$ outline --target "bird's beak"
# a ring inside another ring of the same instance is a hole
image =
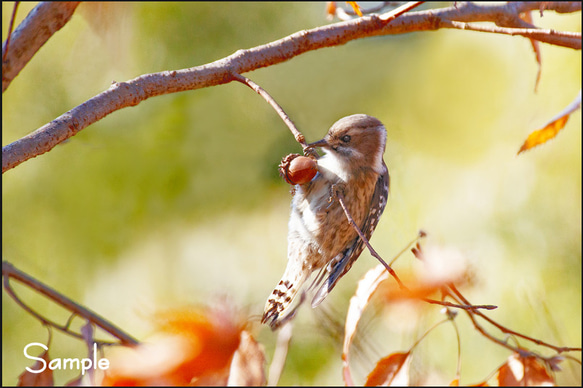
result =
[[[308,144],[308,147],[313,148],[319,147],[326,148],[329,146],[329,145],[325,139],[324,139]]]

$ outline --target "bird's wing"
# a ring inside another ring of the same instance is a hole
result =
[[[324,277],[324,281],[317,292],[312,301],[312,307],[318,306],[326,297],[331,291],[342,276],[347,273],[364,248],[364,242],[358,235],[349,246],[332,260],[325,269],[327,276],[318,276],[320,282]],[[369,211],[365,219],[361,231],[369,241],[387,204],[389,181],[389,174],[387,168],[383,161],[384,173],[379,175],[369,207],[369,210],[377,200],[379,204],[377,211]]]

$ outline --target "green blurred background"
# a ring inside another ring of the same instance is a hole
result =
[[[467,258],[474,281],[462,291],[474,302],[500,306],[489,315],[517,331],[560,345],[581,347],[581,112],[577,111],[554,141],[516,157],[523,140],[571,102],[581,86],[581,52],[542,44],[542,75],[537,94],[534,90],[537,65],[528,39],[451,29],[357,40],[342,46],[307,53],[288,62],[246,74],[274,96],[310,141],[320,139],[334,121],[348,114],[365,113],[378,117],[389,129],[385,159],[391,173],[391,193],[387,207],[371,243],[387,260],[398,252],[423,228],[429,235],[427,244],[452,246]],[[123,109],[90,126],[62,145],[2,175],[2,255],[5,260],[104,316],[141,340],[151,332],[150,315],[158,309],[205,303],[226,295],[254,321],[252,329],[271,359],[276,336],[257,322],[266,299],[285,269],[289,188],[278,176],[276,167],[283,155],[301,150],[279,117],[259,96],[239,83],[152,98],[133,108]],[[83,3],[65,28],[54,35],[12,83],[2,98],[2,145],[8,145],[109,87],[112,81],[125,81],[147,73],[198,66],[293,33],[326,24],[324,3],[167,3]],[[306,306],[299,313],[282,384],[341,384],[341,331],[324,329],[342,323],[357,280],[376,263],[366,251],[328,300],[316,311]],[[397,350],[406,350],[433,323],[443,319],[438,307],[425,306],[412,313],[401,305],[372,308],[361,330],[353,365],[354,377],[360,383],[379,358]],[[11,385],[30,362],[21,351],[30,342],[46,342],[47,331],[2,292],[2,383]],[[412,369],[417,382],[447,383],[454,378],[457,347],[451,326],[434,331],[415,354]],[[477,383],[504,361],[509,352],[481,337],[462,315],[458,321],[462,334],[462,384]],[[581,32],[580,13],[565,16],[546,11],[543,18],[534,12],[535,23],[541,27]],[[54,332],[50,357],[85,357],[84,344]],[[64,322],[68,315],[33,292],[15,287],[38,310]],[[580,384],[580,366],[567,360],[557,377],[560,384]],[[414,265],[412,255],[404,255],[394,268],[402,274]],[[4,41],[13,4],[2,2]],[[76,373],[55,372],[56,383],[63,384]],[[35,4],[21,3],[17,23]]]

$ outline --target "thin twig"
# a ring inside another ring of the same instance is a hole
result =
[[[44,317],[22,302],[12,288],[9,282],[10,278],[14,279],[37,291],[71,312],[75,315],[86,319],[113,336],[119,339],[121,344],[126,346],[137,345],[138,341],[96,313],[78,304],[55,290],[16,268],[10,262],[2,261],[2,274],[4,278],[4,287],[9,295],[26,311],[46,325],[49,325],[72,336],[81,339],[85,339],[81,334],[74,332],[69,329],[71,318],[67,321],[66,325],[61,325],[50,320]],[[100,341],[101,344],[113,344],[110,342],[104,341]]]
[[[463,30],[468,30],[481,32],[501,34],[513,36],[522,36],[537,41],[541,41],[551,36],[562,39],[569,42],[569,47],[577,50],[581,50],[581,45],[582,37],[581,33],[573,32],[560,31],[549,29],[525,28],[514,28],[502,27],[491,25],[480,25],[472,23],[468,23],[448,20],[440,20],[440,27],[445,28],[453,28]]]
[[[414,2],[409,2],[380,16],[380,18],[383,22],[388,23],[407,12],[415,8],[424,3],[424,1],[418,1]]]
[[[389,262],[389,266],[392,266],[397,259],[408,250],[409,250],[412,245],[417,243],[420,239],[425,237],[426,235],[425,231],[420,230],[416,237],[412,240]]]
[[[293,122],[285,112],[281,106],[271,96],[271,95],[260,86],[248,78],[241,75],[233,71],[233,76],[235,80],[242,83],[246,85],[252,89],[267,101],[273,108],[288,127],[294,136],[297,142],[301,144],[302,148],[305,150],[307,146],[304,135],[298,130]]]
[[[498,344],[503,347],[507,348],[513,352],[522,354],[525,353],[525,350],[508,344],[508,343],[495,337],[485,330],[477,321],[474,315],[480,312],[477,310],[464,310],[468,315],[474,327],[485,337]],[[462,295],[458,301],[458,295],[452,295],[450,292],[448,295],[459,303],[465,303],[470,304]]]
[[[396,273],[373,248],[356,223],[350,214],[345,204],[343,194],[341,190],[337,190],[336,195],[348,221],[368,248],[372,256],[376,258],[395,279],[402,290],[407,292],[411,292],[402,282]],[[447,307],[457,308],[469,311],[484,309],[490,310],[498,308],[497,306],[491,305],[481,305],[461,304],[455,304],[448,302],[435,300],[427,298],[422,298],[420,299],[428,303],[440,305]],[[422,234],[418,235],[422,237]]]
[[[385,268],[397,282],[402,289],[407,289],[393,269],[384,261],[380,255],[376,252],[362,232],[359,227],[355,222],[348,210],[345,204],[344,200],[344,196],[341,190],[337,190],[336,195],[343,210],[349,222],[360,237],[363,241],[367,247],[372,256],[376,258]]]
[[[2,62],[6,61],[7,54],[9,50],[10,42],[13,30],[14,22],[19,4],[20,4],[20,1],[15,1],[9,25],[8,32],[8,33],[5,46],[3,47],[3,51]]]
[[[498,323],[481,312],[476,310],[475,313],[494,326],[504,333],[520,337],[541,346],[544,346],[552,349],[559,353],[570,351],[582,351],[582,348],[578,347],[561,347],[554,345],[548,343],[538,339],[528,336],[507,328],[504,326]],[[464,303],[471,304],[459,291],[454,284],[449,284],[448,288],[452,290],[455,295]]]
[[[440,301],[427,298],[421,298],[421,300],[431,304],[441,305],[446,307],[450,307],[470,311],[482,309],[489,310],[493,310],[499,307],[495,305],[483,305],[461,304],[456,304],[445,301]]]

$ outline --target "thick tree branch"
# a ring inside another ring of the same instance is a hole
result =
[[[18,27],[11,35],[10,40],[3,43],[2,52],[2,92],[4,92],[13,80],[36,53],[48,40],[51,36],[63,27],[70,19],[80,2],[41,2],[35,7]]]
[[[236,79],[232,74],[241,74],[283,62],[307,52],[327,47],[343,45],[353,40],[367,37],[433,30],[441,28],[460,28],[452,22],[472,22],[489,21],[513,29],[516,35],[523,35],[542,42],[577,49],[581,49],[581,33],[560,33],[555,31],[523,28],[524,21],[517,22],[519,13],[543,9],[561,12],[574,12],[581,9],[581,3],[543,2],[518,2],[499,5],[479,5],[468,3],[459,3],[456,7],[407,13],[389,22],[385,21],[391,13],[369,16],[298,32],[282,39],[247,50],[240,50],[227,57],[205,65],[181,70],[147,74],[126,82],[115,83],[107,90],[76,107],[28,135],[4,147],[2,153],[2,173],[6,172],[23,162],[46,152],[83,129],[117,110],[130,106],[134,106],[149,98],[166,94],[198,89],[228,83]],[[508,33],[493,30],[487,32]]]

